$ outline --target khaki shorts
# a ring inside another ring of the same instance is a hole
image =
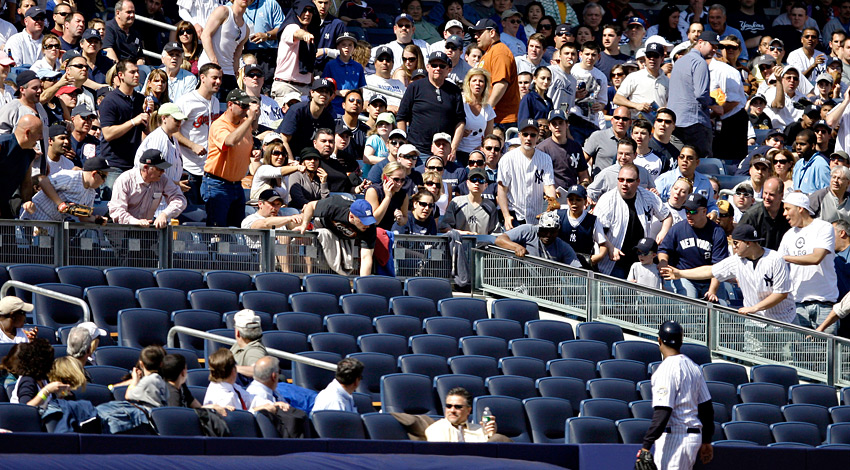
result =
[[[310,86],[306,85],[301,86],[286,82],[278,81],[274,81],[271,90],[271,96],[280,106],[284,106],[283,97],[287,94],[293,92],[299,93],[302,97],[309,96]]]

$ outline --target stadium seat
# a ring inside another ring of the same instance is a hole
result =
[[[422,334],[409,337],[409,345],[410,349],[413,354],[431,354],[440,356],[446,359],[453,357],[459,354],[458,341],[456,338],[450,336],[435,334]]]
[[[532,320],[525,323],[525,333],[528,338],[548,340],[554,343],[552,344],[559,345],[562,341],[574,340],[575,338],[571,324],[565,321],[547,320]]]
[[[518,321],[523,329],[528,321],[539,320],[539,310],[538,305],[534,302],[526,300],[514,299],[501,299],[494,301],[491,305],[492,317],[496,319],[505,319]]]
[[[771,425],[770,429],[774,439],[777,442],[791,442],[805,444],[815,447],[823,443],[817,426],[811,423],[797,422],[783,422]]]
[[[617,325],[601,322],[585,322],[577,324],[575,332],[577,339],[601,341],[605,343],[609,352],[612,351],[613,344],[624,339],[622,329]]]
[[[542,360],[529,357],[509,357],[499,359],[499,367],[503,375],[514,375],[527,377],[535,381],[540,378],[547,377],[546,365]]]
[[[436,414],[440,412],[436,409],[430,377],[418,374],[408,374],[398,373],[384,375],[381,379],[381,390],[380,394],[382,406],[382,411],[390,413],[395,412],[413,414]]]
[[[552,397],[568,399],[573,409],[573,414],[578,416],[581,401],[587,399],[586,385],[584,381],[570,377],[545,377],[537,380],[536,384],[539,394],[543,397]]]
[[[507,347],[507,342],[501,338],[485,336],[469,336],[460,338],[459,343],[461,349],[464,355],[474,355],[494,357],[497,360],[509,355]]]
[[[423,330],[420,318],[403,315],[382,315],[373,319],[374,330],[378,333],[399,335],[408,338],[421,334]]]
[[[567,419],[573,417],[572,404],[566,399],[550,397],[535,397],[523,400],[523,404],[530,426],[532,437],[534,443],[543,443],[560,444],[564,443],[564,425]]]
[[[738,386],[738,394],[742,403],[762,403],[771,404],[777,406],[783,406],[788,403],[786,390],[781,385],[769,383],[754,382],[742,384]]]
[[[115,286],[93,286],[85,289],[85,297],[90,306],[94,323],[108,332],[117,332],[118,311],[125,309],[137,307],[134,292],[128,288]]]
[[[303,279],[303,287],[305,292],[319,292],[333,295],[338,298],[344,295],[351,293],[351,283],[347,277],[336,274],[308,274]]]
[[[278,330],[294,331],[306,334],[310,334],[322,332],[323,318],[319,315],[314,313],[300,312],[282,312],[274,315],[273,320]]]
[[[244,438],[257,438],[262,437],[254,416],[250,411],[235,410],[233,411],[228,411],[226,416],[223,417],[229,428],[231,437]]]
[[[86,373],[91,377],[91,383],[106,386],[121,382],[129,373],[128,369],[113,366],[103,365],[95,365],[91,366],[86,366],[85,369]]]
[[[222,319],[221,314],[213,311],[188,309],[189,310],[179,310],[172,313],[172,321],[175,326],[180,326],[205,331],[222,328]],[[178,332],[177,336],[180,346],[184,348],[199,352],[203,352],[204,343],[204,339],[191,336],[184,333]]]
[[[350,335],[339,333],[331,333],[323,332],[308,335],[308,341],[314,351],[333,352],[343,357],[358,351],[356,339]]]
[[[439,401],[439,405],[442,409],[449,391],[456,387],[464,387],[473,397],[478,396],[482,396],[487,394],[483,379],[481,377],[467,374],[448,374],[435,377],[433,381],[435,392]]]
[[[711,443],[715,447],[739,447],[758,446],[758,444],[754,442],[750,441],[742,440],[732,440],[724,439],[726,440],[715,441]]]
[[[596,365],[600,378],[616,378],[628,380],[637,383],[647,379],[646,365],[642,362],[626,359],[613,359],[601,361]]]
[[[591,416],[607,418],[613,421],[630,418],[631,414],[628,403],[621,400],[609,398],[590,398],[583,400],[580,404],[580,416]]]
[[[341,313],[339,306],[338,300],[334,295],[325,293],[315,292],[298,292],[290,295],[289,299],[292,311],[301,312],[315,313],[323,316],[336,313]]]
[[[377,440],[409,440],[409,436],[404,428],[395,417],[387,413],[372,412],[360,415],[370,439]]]
[[[113,395],[111,390],[105,385],[90,383],[86,385],[85,389],[81,388],[74,390],[74,396],[76,400],[85,400],[91,402],[93,406],[97,407],[99,405],[113,400]]]
[[[508,375],[500,375],[491,377],[485,379],[485,385],[488,389],[490,395],[496,395],[509,396],[522,400],[529,398],[537,397],[538,394],[533,380],[527,377]]]
[[[115,401],[122,401],[125,399],[126,391],[128,387],[126,386],[115,386],[112,391],[113,397]],[[203,397],[205,393],[205,387],[203,392],[198,396]],[[194,395],[195,391],[190,389]]]
[[[778,422],[782,422],[785,420],[781,410],[778,406],[770,404],[760,403],[744,403],[734,405],[732,411],[732,420],[737,421],[751,421],[763,423],[769,425]]]
[[[600,378],[594,379],[587,382],[588,395],[593,398],[611,398],[621,400],[627,403],[638,399],[639,397],[637,393],[635,383],[628,380],[612,378]]]
[[[348,357],[359,360],[364,366],[361,382],[357,388],[358,392],[368,395],[371,402],[380,401],[381,377],[385,375],[397,373],[398,371],[396,358],[388,354],[376,352],[362,352],[349,355]]]
[[[643,380],[636,383],[637,389],[639,394],[643,400],[652,400],[652,389],[651,380]]]
[[[785,420],[789,422],[803,422],[816,425],[820,434],[820,439],[823,443],[826,439],[827,428],[830,423],[830,417],[828,409],[822,406],[814,404],[790,404],[782,407],[781,410]]]
[[[653,362],[662,360],[658,344],[644,341],[618,341],[613,346],[613,356],[617,359],[627,359],[641,362],[647,365]]]
[[[152,272],[146,269],[127,267],[112,267],[104,270],[104,272],[108,285],[128,288],[134,292],[139,289],[149,287],[156,287],[157,284]]]
[[[711,402],[713,410],[714,416],[714,421],[720,423],[732,421],[731,415],[725,405],[721,403],[715,402]]]
[[[843,405],[829,408],[829,412],[833,423],[839,423],[846,422],[850,423],[850,405]]]
[[[592,340],[577,339],[575,340],[565,341],[559,344],[559,348],[562,358],[568,358],[585,359],[595,363],[611,358],[610,349],[604,342]]]
[[[295,385],[316,391],[321,391],[331,383],[335,377],[335,370],[329,370],[311,366],[298,362],[293,362],[293,382]],[[320,351],[301,352],[297,355],[336,364],[342,359],[340,355],[335,353]]]
[[[774,448],[810,448],[817,447],[808,444],[793,442],[777,442],[768,445],[767,447]]]
[[[501,338],[508,342],[512,340],[525,337],[520,323],[514,320],[487,318],[489,319],[477,320],[473,323],[473,329],[478,336],[488,336]]]
[[[394,297],[403,295],[403,287],[401,281],[394,277],[378,275],[372,275],[370,276],[364,276],[356,277],[353,282],[354,292],[358,293],[379,295],[385,297],[388,301]]]
[[[522,357],[529,357],[541,360],[545,363],[558,358],[557,348],[551,341],[531,338],[520,338],[509,341],[508,346],[509,350],[513,356]]]
[[[388,301],[385,297],[372,294],[348,294],[342,295],[339,299],[340,309],[347,314],[356,314],[366,316],[373,319],[378,316],[385,315],[389,312]]]
[[[37,324],[46,326],[54,329],[58,329],[65,326],[72,326],[83,321],[83,313],[82,308],[57,299],[34,293],[33,297],[35,320]],[[83,299],[83,289],[78,286],[70,284],[51,283],[37,284],[37,286],[51,291],[71,296],[79,299]]]
[[[276,292],[287,296],[297,292],[301,292],[301,280],[297,275],[288,273],[268,272],[270,273],[259,273],[254,275],[253,282],[257,290]]]
[[[621,439],[624,444],[642,444],[646,433],[650,427],[651,419],[635,418],[630,418],[614,421]]]
[[[725,382],[706,381],[707,387],[713,402],[722,403],[727,409],[727,413],[731,416],[733,406],[739,403],[737,392],[733,385]]]
[[[654,413],[654,409],[651,400],[636,400],[628,404],[629,409],[631,414],[633,418],[651,419]]]
[[[238,295],[244,292],[249,291],[254,289],[252,277],[244,272],[225,270],[219,270],[217,271],[209,271],[204,274],[204,281],[209,289],[228,290]]]
[[[774,441],[770,426],[764,423],[749,421],[731,421],[721,425],[723,431],[726,438],[732,440],[745,440],[754,442],[761,446],[766,446]]]
[[[823,384],[799,384],[790,386],[788,390],[790,402],[797,404],[810,404],[819,405],[828,408],[838,406],[838,401],[835,387]]]
[[[407,279],[404,285],[405,295],[424,297],[432,300],[435,305],[441,300],[445,299],[449,299],[453,297],[451,283],[445,279],[425,277],[413,277]]]
[[[263,346],[267,348],[280,350],[294,354],[309,351],[310,347],[307,340],[307,336],[303,333],[298,332],[271,330],[263,332],[261,339]],[[290,361],[280,358],[280,368],[287,371],[291,371],[292,366]]]
[[[363,335],[357,338],[357,345],[362,352],[376,352],[388,354],[396,358],[408,353],[408,339],[402,336],[391,334],[377,334],[371,334]]]
[[[787,391],[791,386],[799,383],[799,378],[796,369],[789,366],[770,364],[754,365],[750,371],[750,377],[752,382],[765,382],[778,384],[783,386]]]
[[[14,264],[6,267],[9,279],[22,282],[33,285],[49,283],[58,283],[59,279],[53,267],[36,264]],[[28,303],[32,303],[32,292],[15,288],[15,296]]]
[[[140,289],[136,291],[136,298],[141,308],[159,309],[170,313],[174,311],[188,309],[189,305],[187,299],[187,294],[181,290],[177,289],[160,287],[153,287]]]
[[[711,352],[706,346],[693,343],[683,343],[680,350],[681,353],[687,356],[698,365],[708,364],[712,362]]]
[[[499,374],[497,362],[495,358],[489,356],[467,355],[462,355],[449,358],[448,363],[453,374],[462,374],[475,375],[482,378],[482,380]]]
[[[358,413],[338,410],[322,410],[311,413],[311,420],[320,438],[357,439],[365,439],[366,437],[363,421]]]
[[[423,322],[423,327],[428,334],[437,334],[451,336],[459,340],[460,338],[473,335],[472,326],[470,321],[462,318],[440,317],[433,317],[429,318],[425,318]]]
[[[441,316],[445,317],[462,318],[467,320],[473,323],[479,320],[483,320],[488,318],[487,313],[486,301],[481,299],[465,298],[449,298],[438,301],[437,308]]]
[[[475,422],[481,422],[483,413],[485,407],[489,407],[493,415],[497,417],[498,423],[498,433],[507,436],[515,442],[532,442],[531,435],[526,424],[526,418],[522,400],[513,397],[493,395],[476,397],[473,402],[473,412]]]
[[[205,388],[209,386],[210,382],[209,377],[209,369],[194,369],[192,370],[188,370],[187,373],[186,384],[189,386],[201,387]],[[203,401],[203,397],[198,397],[201,402]]]
[[[250,290],[239,293],[239,301],[243,308],[273,314],[284,312],[290,311],[287,295],[271,291]]]
[[[736,388],[740,385],[749,382],[746,370],[743,366],[737,364],[727,363],[711,363],[700,366],[703,376],[706,381],[724,382],[731,384]],[[752,380],[755,382],[762,382],[759,380]]]
[[[107,285],[106,278],[102,270],[89,266],[78,266],[62,266],[55,269],[59,282],[65,284],[69,284],[78,286],[82,289],[89,287],[101,285]]]
[[[373,397],[369,394],[354,391],[352,394],[352,397],[354,401],[354,405],[357,412],[362,416],[363,414],[377,412],[373,405]]]
[[[656,361],[658,362],[654,362],[647,365],[647,368],[649,376],[652,376],[661,364],[661,361]]]
[[[579,379],[585,382],[597,378],[596,364],[592,361],[585,359],[569,358],[571,359],[557,359],[547,362],[547,368],[550,375],[554,377],[571,377]]]
[[[156,345],[165,346],[170,325],[170,315],[166,311],[149,308],[131,308],[118,311],[118,340],[120,346],[139,348],[143,348],[150,345]]]
[[[827,442],[830,444],[841,444],[850,445],[850,422],[840,422],[829,425],[827,431]]]
[[[840,390],[839,394],[840,398],[840,404],[843,405],[850,405],[850,387],[845,387]]]
[[[602,443],[610,443],[615,444],[619,443],[618,432],[614,421],[605,418],[586,416],[574,417],[566,419],[565,428],[565,442],[569,444]]]
[[[397,315],[403,315],[412,316],[424,321],[426,319],[438,316],[436,305],[429,298],[410,296],[397,296],[389,299],[388,308],[391,313]]]
[[[171,268],[158,270],[153,273],[158,286],[183,290],[187,295],[191,290],[204,289],[206,287],[202,273],[187,269],[181,269]]]
[[[272,319],[272,315],[263,311],[254,311],[254,313],[260,320],[262,331],[274,330],[274,324]],[[225,328],[231,329],[235,329],[235,316],[239,311],[231,311],[223,314],[223,317]]]
[[[55,346],[60,345],[58,330],[55,328],[43,325],[35,324],[24,324],[23,329],[28,330],[37,327],[36,337],[47,340],[50,344]]]
[[[218,289],[201,289],[188,292],[188,298],[192,309],[210,310],[222,314],[232,311],[239,311],[238,295],[234,292],[230,290]]]
[[[181,348],[165,348],[167,354],[177,354],[181,355],[185,358],[186,362],[186,367],[190,370],[197,369],[201,368],[198,354],[194,351],[189,349]]]
[[[433,380],[437,376],[450,374],[446,358],[440,356],[429,354],[406,354],[398,357],[398,369],[403,373],[411,373],[425,375]]]
[[[106,365],[118,367],[129,371],[138,363],[141,350],[140,348],[113,346],[107,346],[105,347],[99,347],[95,350],[94,355],[95,363],[99,365]]]
[[[331,333],[342,333],[356,337],[374,333],[371,320],[368,316],[355,314],[332,314],[324,317],[324,325],[326,330]]]
[[[37,407],[31,406],[24,404],[0,403],[0,428],[5,429],[14,433],[26,433],[30,432],[37,433],[43,432],[41,421],[41,417]]]
[[[150,414],[154,424],[160,436],[203,436],[200,421],[194,410],[190,408],[176,407],[161,407],[152,409]]]
[[[204,355],[205,361],[209,361],[209,356],[221,348],[230,349],[232,346],[222,341],[208,339],[204,339]],[[207,332],[214,335],[221,336],[226,338],[235,339],[235,329],[220,328],[222,329],[211,330]]]

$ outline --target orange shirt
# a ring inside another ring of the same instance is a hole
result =
[[[509,87],[495,107],[496,117],[495,123],[516,123],[518,116],[518,110],[520,103],[516,63],[513,55],[508,47],[500,42],[491,46],[481,59],[477,66],[488,71],[491,75],[491,83],[495,84],[500,81],[505,81]]]
[[[225,113],[213,122],[210,126],[208,142],[208,156],[204,165],[204,172],[208,173],[232,182],[238,182],[245,177],[248,171],[253,143],[252,133],[248,132],[235,146],[230,147],[224,146],[225,138],[239,126],[226,119],[229,114]]]

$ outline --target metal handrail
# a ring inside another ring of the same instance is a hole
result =
[[[167,338],[167,347],[171,348],[175,347],[175,337],[177,333],[183,333],[192,336],[208,340],[216,341],[230,345],[237,344],[235,339],[206,332],[199,330],[181,326],[174,326],[169,330]],[[265,348],[268,355],[291,361],[298,362],[303,364],[328,370],[336,371],[337,365],[335,364],[271,348]]]
[[[19,281],[10,280],[4,283],[0,290],[0,298],[5,297],[9,289],[13,287],[62,301],[77,305],[83,310],[83,322],[91,322],[91,312],[89,306],[84,300],[68,295],[46,289]]]
[[[172,25],[149,18],[143,16],[137,15],[135,18],[136,20],[149,25],[158,27],[164,29],[168,31],[176,31],[176,26]],[[154,51],[150,51],[145,49],[140,50],[145,56],[161,60],[161,54]]]
[[[377,93],[378,93],[388,97],[396,98],[400,99],[404,96],[401,94],[389,91],[370,85],[367,85],[362,88]]]

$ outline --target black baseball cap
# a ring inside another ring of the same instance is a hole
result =
[[[258,199],[259,201],[272,202],[276,200],[282,200],[282,199],[278,192],[273,189],[266,189],[259,194]]]
[[[483,18],[478,21],[471,29],[475,31],[479,31],[486,30],[490,29],[497,30],[498,28],[495,22],[491,19],[487,18]]]
[[[760,236],[756,228],[749,224],[742,223],[737,225],[734,229],[731,234],[731,238],[734,240],[748,242],[758,242],[764,240],[764,238]]]
[[[335,43],[338,44],[342,41],[344,40],[348,40],[353,41],[356,46],[358,40],[357,38],[353,33],[346,31],[339,35],[336,39]]]
[[[530,127],[537,129],[538,127],[537,121],[533,119],[526,119],[519,123],[518,124],[517,128],[521,133],[521,131]]]
[[[317,149],[313,147],[309,146],[308,147],[304,147],[301,151],[299,155],[299,161],[303,161],[305,160],[312,159],[321,160],[321,156]]]
[[[698,40],[704,41],[709,43],[715,46],[719,45],[719,37],[717,34],[710,31],[704,31],[698,38]]]
[[[226,102],[236,102],[242,104],[249,104],[252,102],[250,97],[245,91],[238,88],[235,88],[228,93],[226,97]]]
[[[371,104],[377,101],[383,102],[385,106],[388,103],[386,97],[380,94],[376,94],[371,97],[371,98],[368,103]]]
[[[651,252],[658,252],[658,245],[656,241],[652,238],[644,237],[635,245],[634,250],[640,254],[646,255]]]
[[[263,71],[262,70],[258,65],[254,64],[249,64],[244,66],[243,71],[244,76],[248,76],[250,73],[254,72],[258,72],[262,75],[263,75]]]
[[[688,210],[696,210],[701,207],[706,209],[707,205],[707,199],[702,194],[698,193],[692,193],[687,199],[683,205],[684,208]]]
[[[68,133],[67,126],[63,123],[61,124],[57,123],[50,126],[48,133],[49,139],[52,139],[57,136],[62,135],[67,135]]]
[[[161,151],[156,149],[148,149],[141,155],[140,159],[140,163],[147,165],[156,167],[162,170],[166,170],[172,166],[172,164],[164,160],[162,156]]]
[[[163,50],[167,53],[178,51],[183,52],[183,47],[177,42],[170,42],[165,45]]]
[[[83,164],[83,171],[93,171],[108,170],[109,166],[105,158],[97,156],[86,159]]]
[[[15,80],[16,86],[20,88],[20,87],[24,86],[28,83],[33,80],[38,79],[36,72],[29,70],[25,70],[19,73],[18,73]],[[31,10],[36,7],[32,7]]]
[[[388,55],[392,60],[394,57],[394,53],[392,49],[388,46],[380,46],[376,49],[375,53],[375,57],[376,59],[382,57],[380,56]]]
[[[572,35],[571,28],[569,24],[559,24],[555,29],[554,34],[556,36],[563,34],[568,34]]]
[[[335,134],[339,135],[346,134],[353,135],[353,130],[346,125],[345,123],[340,120],[336,122],[335,129]]]
[[[664,47],[661,43],[653,42],[646,46],[645,50],[645,54],[649,54],[652,53],[657,54],[663,58],[666,54]]]
[[[311,89],[315,91],[322,89],[327,89],[333,92],[337,89],[333,82],[326,78],[322,78],[314,80]]]

